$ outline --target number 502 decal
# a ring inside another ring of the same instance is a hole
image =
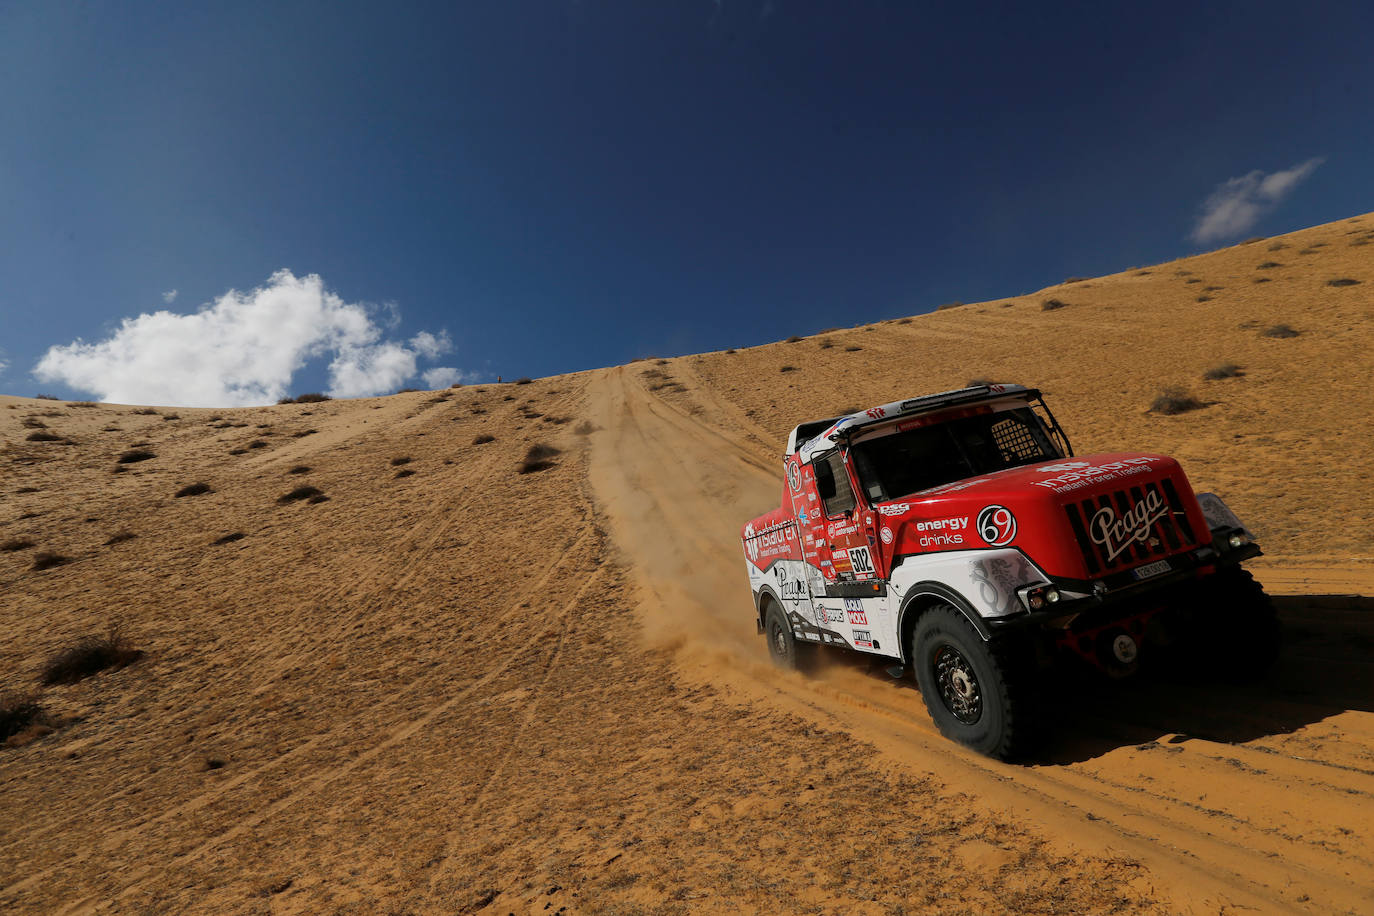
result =
[[[977,517],[976,526],[980,537],[990,546],[999,547],[1008,544],[1015,538],[1017,531],[1017,523],[1012,512],[1003,506],[993,505],[984,508]]]
[[[865,547],[854,547],[849,549],[848,555],[855,574],[859,577],[871,577],[874,573],[869,548]]]

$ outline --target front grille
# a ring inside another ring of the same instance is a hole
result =
[[[1196,545],[1196,538],[1185,509],[1172,480],[1166,479],[1156,482],[1149,482],[1066,504],[1064,509],[1085,561],[1089,576],[1121,570]],[[1150,505],[1158,506],[1162,514],[1149,525],[1149,534],[1142,540],[1135,537],[1141,528],[1123,523],[1135,517],[1148,518]]]

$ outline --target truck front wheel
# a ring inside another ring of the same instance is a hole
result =
[[[945,736],[979,752],[1002,759],[1018,755],[1027,748],[1032,731],[1031,716],[1032,698],[1028,684],[1023,686],[1013,653],[984,641],[964,615],[951,605],[941,604],[927,609],[913,630],[910,654],[922,697],[937,727]]]

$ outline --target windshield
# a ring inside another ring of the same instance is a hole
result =
[[[872,503],[892,500],[958,480],[1018,466],[1061,457],[1033,411],[1028,407],[952,420],[859,442],[850,449],[863,489]]]

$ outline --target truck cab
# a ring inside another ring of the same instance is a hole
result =
[[[1067,653],[1114,677],[1134,672],[1153,617],[1181,601],[1202,580],[1259,553],[1248,532],[1217,496],[1195,494],[1177,461],[1164,455],[1116,451],[1078,457],[1037,390],[1017,385],[984,385],[884,404],[850,415],[799,424],[788,437],[780,507],[745,524],[741,535],[757,616],[774,658],[789,665],[811,645],[832,645],[887,658],[895,670],[913,669],[923,687],[956,694],[932,713],[958,705],[958,690],[975,686],[982,720],[988,702],[969,655],[1018,656],[1017,666]],[[943,627],[984,645],[964,650],[935,659],[922,636],[922,621],[934,612]],[[944,680],[927,669],[944,664]],[[983,682],[1005,673],[984,670]]]

